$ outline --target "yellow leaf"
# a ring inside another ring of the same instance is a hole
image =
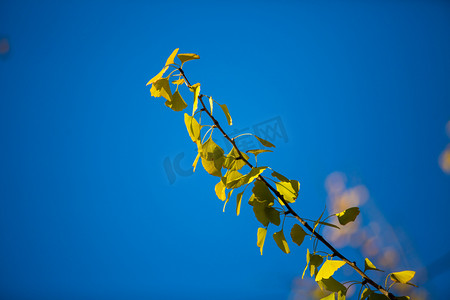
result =
[[[171,101],[172,94],[171,91],[169,82],[167,78],[162,78],[153,83],[152,87],[150,90],[152,96],[155,97],[163,97],[167,100]]]
[[[189,135],[193,142],[196,142],[200,140],[200,129],[201,129],[200,125],[194,117],[190,116],[186,113],[184,115],[185,124],[188,131]]]
[[[172,95],[171,99],[166,101],[165,104],[168,107],[175,111],[180,111],[184,110],[187,106],[186,102],[183,99],[178,91],[178,90]]]
[[[227,104],[219,104],[219,105],[223,111],[227,119],[228,124],[231,126],[232,124],[232,119],[228,109],[226,105]]]
[[[267,229],[265,228],[258,228],[257,237],[257,245],[260,249],[261,255],[263,255],[263,248],[265,240],[266,235],[267,233]]]
[[[298,196],[299,189],[300,185],[298,181],[294,180],[291,180],[287,182],[284,181],[275,183],[276,185],[277,190],[283,197],[287,202],[291,203],[295,202],[295,201]]]
[[[177,53],[179,49],[180,48],[176,48],[172,53],[167,60],[165,65],[166,67],[170,65],[170,64],[174,64],[174,60]]]
[[[366,270],[372,270],[381,271],[383,270],[379,270],[368,258],[365,258],[365,267],[364,272],[368,271]]]
[[[155,76],[146,84],[147,86],[157,81],[162,78],[163,75],[168,68],[166,65],[159,73]]]
[[[302,280],[304,277],[304,275],[309,265],[310,261],[310,254],[309,249],[307,249],[306,258],[306,265],[302,275]]]
[[[332,293],[327,296],[320,299],[321,300],[335,300],[335,293]]]
[[[213,101],[212,97],[209,97],[210,109],[210,113],[213,114]]]
[[[290,249],[289,248],[283,232],[283,230],[280,231],[275,233],[274,232],[273,237],[274,239],[279,248],[285,253],[287,254],[290,253]]]
[[[193,165],[193,172],[195,172],[196,166],[200,157],[200,153],[199,155],[198,153],[194,161],[192,167]]]
[[[344,261],[334,260],[326,260],[319,271],[316,276],[315,281],[319,281],[323,279],[327,279],[331,277],[337,270],[345,264],[345,262]]]
[[[180,78],[180,79],[173,81],[172,83],[176,85],[180,85],[184,83],[184,81],[185,83],[184,78]]]
[[[226,200],[223,207],[223,212],[225,212],[225,209],[226,205],[228,202],[230,198],[233,191],[234,190],[230,190],[226,198]]]
[[[182,63],[183,64],[188,61],[198,59],[200,59],[200,56],[196,54],[192,53],[184,53],[182,54],[178,54],[178,57]]]
[[[390,277],[393,281],[401,283],[406,284],[415,276],[415,271],[411,271],[407,270],[408,271],[395,272],[390,274]]]
[[[193,110],[192,114],[193,116],[198,107],[198,99],[200,92],[200,83],[196,83],[191,87],[191,91],[192,89],[194,93],[194,97]]]
[[[215,192],[218,198],[223,201],[226,199],[225,186],[222,181],[221,179],[216,185],[215,188]]]
[[[238,217],[240,213],[241,202],[242,198],[244,192],[243,191],[241,192],[237,195],[236,201],[237,199],[236,214]]]

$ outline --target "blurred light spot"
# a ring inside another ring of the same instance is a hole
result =
[[[375,238],[369,238],[364,244],[362,250],[363,254],[367,257],[371,257],[376,256],[379,252],[379,248],[376,242]]]
[[[441,168],[445,173],[450,174],[450,144],[449,144],[439,157],[439,164]]]
[[[346,180],[347,180],[345,174],[344,174],[340,172],[334,172],[327,176],[327,177],[325,181],[325,187],[328,193],[332,195],[338,194],[342,192],[345,188]]]
[[[448,121],[446,125],[446,132],[448,137],[450,138],[450,121]]]
[[[377,261],[379,265],[383,268],[391,268],[397,265],[399,257],[397,252],[394,248],[388,247],[389,248],[385,248],[379,259]]]
[[[3,55],[1,56],[8,54],[10,50],[10,46],[9,41],[7,38],[0,38],[0,55]]]

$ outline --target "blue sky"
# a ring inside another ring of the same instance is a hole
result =
[[[348,186],[364,185],[371,195],[368,201],[398,236],[412,260],[401,261],[404,268],[426,267],[449,253],[448,224],[450,177],[439,168],[438,157],[450,141],[444,126],[450,119],[450,5],[444,1],[346,1],[339,3],[323,1],[184,2],[104,1],[61,2],[2,1],[0,5],[0,38],[7,38],[11,50],[0,56],[0,166],[0,242],[0,293],[4,299],[241,299],[293,299],[293,284],[304,269],[305,246],[284,255],[268,240],[263,257],[256,246],[256,231],[259,225],[248,205],[243,206],[241,216],[235,217],[232,206],[225,214],[213,191],[216,180],[201,170],[192,175],[166,172],[181,152],[181,169],[186,170],[197,155],[184,127],[183,114],[170,111],[160,99],[151,98],[146,82],[158,72],[173,49],[200,54],[201,60],[186,63],[186,71],[193,82],[200,82],[205,93],[228,105],[237,130],[250,129],[275,117],[283,124],[285,138],[275,138],[276,152],[262,157],[262,162],[301,182],[301,192],[295,208],[311,218],[319,217],[327,198],[325,178],[336,171],[346,174]],[[439,285],[449,280],[448,261],[437,276],[429,275],[423,284],[433,300],[448,296],[448,291]]]

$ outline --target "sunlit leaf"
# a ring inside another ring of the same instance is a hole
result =
[[[365,288],[361,295],[361,300],[367,299],[373,292],[373,291],[368,288]]]
[[[167,70],[168,68],[168,66],[165,66],[163,69],[146,84],[147,86],[157,81],[162,78],[162,77]],[[153,94],[152,95],[153,97]]]
[[[152,96],[155,97],[163,97],[167,100],[171,100],[172,95],[169,82],[167,78],[162,78],[153,83],[153,84],[150,90]]]
[[[310,273],[311,277],[312,277],[316,275],[318,271],[318,267],[323,263],[323,257],[319,255],[314,254],[310,254]]]
[[[242,186],[242,182],[238,179],[243,178],[243,175],[237,171],[230,171],[228,172],[227,173],[225,178],[224,176],[225,182],[225,186],[230,189],[238,188],[238,187]]]
[[[279,248],[285,253],[287,254],[290,253],[290,249],[289,248],[283,232],[283,230],[274,233],[273,236],[274,239]]]
[[[225,209],[226,205],[230,199],[231,195],[233,191],[234,190],[230,190],[227,195],[226,200],[223,207],[223,212],[225,212]]]
[[[332,293],[327,296],[320,299],[321,300],[335,300],[335,293]]]
[[[294,224],[291,230],[290,234],[293,242],[299,246],[302,244],[304,239],[306,235],[306,233],[300,225],[296,224]]]
[[[171,100],[167,100],[165,103],[165,105],[175,111],[180,111],[184,110],[187,106],[186,102],[183,99],[178,91],[178,90],[172,95]]]
[[[291,180],[287,182],[283,181],[274,183],[276,184],[277,191],[278,191],[283,197],[287,202],[291,203],[295,202],[295,200],[298,196],[299,189],[300,185],[298,181],[294,180]]]
[[[263,145],[267,147],[276,147],[273,144],[268,141],[261,138],[255,135],[254,135],[257,140]]]
[[[345,265],[345,261],[333,260],[326,260],[317,274],[315,280],[319,281],[323,279],[327,279],[331,277],[338,269],[344,265]]]
[[[302,280],[304,277],[304,275],[309,265],[310,261],[310,254],[309,249],[307,249],[306,258],[306,265],[304,270],[302,274]]]
[[[342,291],[339,291],[338,294],[338,299],[336,300],[346,300],[346,292]]]
[[[213,114],[213,102],[214,102],[212,98],[213,97],[209,97],[210,111],[211,114]]]
[[[356,218],[359,215],[360,211],[358,207],[351,207],[351,208],[344,210],[344,211],[337,214],[336,215],[340,224],[343,225],[345,225],[350,222],[353,222]]]
[[[261,255],[263,255],[263,249],[265,238],[267,233],[267,229],[265,228],[258,228],[257,237],[257,245],[260,249]]]
[[[241,203],[242,198],[244,191],[240,192],[237,196],[236,201],[237,199],[236,214],[238,217],[240,213]]]
[[[365,258],[365,267],[364,272],[366,272],[368,270],[373,270],[380,271],[384,272],[383,271],[379,269],[367,258]]]
[[[183,64],[188,61],[198,59],[200,59],[200,56],[196,54],[192,53],[185,53],[181,54],[182,53],[178,54],[178,58],[179,58],[182,64]]]
[[[202,145],[202,150],[200,154],[202,159],[202,164],[206,171],[213,176],[222,177],[221,170],[223,164],[225,159],[224,156],[224,151],[213,141],[211,137]]]
[[[179,85],[183,84],[185,82],[184,78],[180,78],[180,79],[173,81],[172,80],[172,84]]]
[[[231,151],[227,154],[226,159],[224,165],[225,168],[232,170],[239,170],[246,165],[245,161],[242,159],[235,147],[233,147]],[[243,157],[247,160],[249,159],[248,155],[244,153],[241,152],[242,156]]]
[[[411,271],[407,270],[408,271],[395,272],[390,274],[390,278],[395,282],[406,284],[408,284],[411,279],[414,278],[415,274],[415,271]]]
[[[193,165],[193,171],[194,173],[199,159],[200,158],[200,154],[197,154],[197,155],[194,161],[192,167]]]
[[[176,48],[171,54],[167,60],[165,66],[167,66],[171,64],[174,64],[174,60],[176,55],[177,55],[179,48]]]
[[[223,111],[227,119],[228,124],[231,126],[232,124],[232,119],[226,104],[219,104],[219,105]]]
[[[323,288],[327,290],[327,291],[336,292],[343,292],[344,295],[348,289],[342,284],[336,280],[332,277],[327,278],[329,279],[325,279],[325,278],[320,281],[318,281],[318,284],[321,289]]]
[[[189,134],[190,138],[195,142],[200,140],[200,129],[201,129],[200,125],[195,118],[190,116],[186,113],[184,115],[185,124]]]
[[[215,192],[218,198],[223,201],[226,199],[225,186],[222,181],[221,179],[215,186]]]
[[[200,83],[197,83],[191,86],[191,91],[195,92],[194,93],[194,95],[193,110],[192,114],[193,116],[198,107],[198,99],[200,92]]]

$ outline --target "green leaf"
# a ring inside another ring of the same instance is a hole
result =
[[[236,201],[237,199],[236,214],[238,217],[240,213],[241,202],[244,191],[240,192],[237,196]]]
[[[365,267],[364,272],[366,272],[368,270],[374,270],[383,272],[385,272],[379,269],[367,258],[365,258]]]
[[[275,198],[265,183],[259,180],[258,180],[254,182],[254,186],[252,189],[252,191],[256,199],[262,202],[272,203],[273,204]]]
[[[254,195],[252,195],[249,200],[249,204],[253,207],[253,211],[257,220],[263,225],[267,227],[269,223],[274,223],[277,227],[280,223],[280,221],[279,212],[272,207],[273,203],[272,201],[272,203],[268,201],[261,201],[257,199]]]
[[[192,114],[193,116],[198,107],[198,99],[200,92],[200,83],[197,83],[192,86],[191,87],[191,91],[195,92],[194,93],[194,95],[193,110]]]
[[[267,147],[276,147],[273,144],[255,135],[254,135],[257,140],[263,145]]]
[[[316,279],[314,280],[319,281],[323,279],[327,279],[331,277],[338,269],[344,265],[345,265],[345,261],[333,260],[326,260],[317,274]]]
[[[226,205],[230,199],[231,195],[233,191],[234,190],[230,190],[228,193],[228,196],[227,194],[226,200],[223,207],[223,212],[225,212],[225,209]]]
[[[304,239],[306,235],[306,233],[299,224],[294,224],[291,230],[290,234],[293,242],[299,246],[302,244]]]
[[[291,252],[290,251],[286,240],[282,229],[281,231],[277,232],[274,233],[273,236],[274,239],[279,248],[285,253],[287,254]]]
[[[323,288],[327,290],[327,291],[336,292],[341,292],[344,294],[346,293],[347,289],[344,285],[339,282],[332,277],[326,279],[325,278],[320,281],[317,282],[319,286],[321,289]]]
[[[238,150],[234,147],[232,149],[227,155],[226,159],[224,163],[224,167],[231,170],[239,170],[245,166],[246,164],[239,154]],[[247,161],[249,158],[247,154],[241,152],[243,158],[244,157]]]
[[[318,267],[322,264],[323,260],[323,257],[319,255],[312,254],[311,256],[310,254],[310,273],[311,277],[315,276],[316,275],[318,271]]]
[[[390,278],[395,282],[406,284],[408,284],[410,280],[414,278],[415,274],[415,271],[411,271],[407,270],[406,271],[396,272],[390,274]]]
[[[344,211],[337,214],[336,215],[340,224],[343,225],[345,225],[350,222],[353,222],[356,218],[359,215],[360,211],[358,207],[351,207],[351,208],[344,210]]]
[[[291,180],[287,182],[283,181],[274,183],[276,184],[277,191],[283,196],[283,197],[287,202],[291,203],[295,202],[295,200],[298,196],[298,194],[300,186],[299,182],[295,180]]]
[[[183,64],[188,61],[198,59],[200,59],[200,56],[196,54],[192,53],[182,53],[184,54],[179,54],[177,55],[181,62]]]
[[[310,254],[309,249],[307,249],[306,258],[306,265],[302,275],[302,280],[304,277],[304,275],[309,265],[310,261]]]
[[[283,182],[289,182],[289,179],[282,175],[277,172],[273,171],[271,175],[279,180]],[[266,150],[269,151],[271,150]]]
[[[200,132],[201,128],[199,124],[195,118],[190,116],[186,113],[184,115],[184,119],[186,127],[188,131],[190,137],[193,142],[199,141],[200,139]]]
[[[267,233],[267,229],[265,228],[258,228],[257,237],[257,245],[260,249],[261,255],[263,255],[263,248],[265,240],[266,235]]]
[[[215,192],[218,198],[223,201],[226,199],[225,185],[224,184],[221,179],[215,186]]]
[[[329,223],[320,221],[318,222],[317,223],[317,224],[321,224],[325,226],[332,227],[338,229],[340,229],[338,226],[331,223]]]
[[[320,299],[321,300],[335,300],[335,293],[332,293],[327,296]]]
[[[167,78],[162,78],[153,83],[153,84],[150,90],[152,96],[155,97],[163,97],[167,100],[171,101],[172,94],[171,91],[169,82]]]
[[[165,66],[169,66],[170,64],[174,64],[174,61],[175,57],[177,54],[179,50],[179,48],[176,48],[171,54],[167,60]]]
[[[183,99],[178,91],[178,90],[172,95],[171,100],[167,100],[165,103],[165,105],[175,111],[180,111],[184,110],[187,106],[186,102]]]
[[[240,187],[242,185],[239,179],[243,177],[243,175],[237,171],[230,171],[222,178],[226,187],[227,188],[232,189]]]
[[[227,107],[227,105],[223,104],[219,104],[219,105],[223,111],[227,119],[228,124],[231,126],[232,124],[232,120],[231,116]]]

